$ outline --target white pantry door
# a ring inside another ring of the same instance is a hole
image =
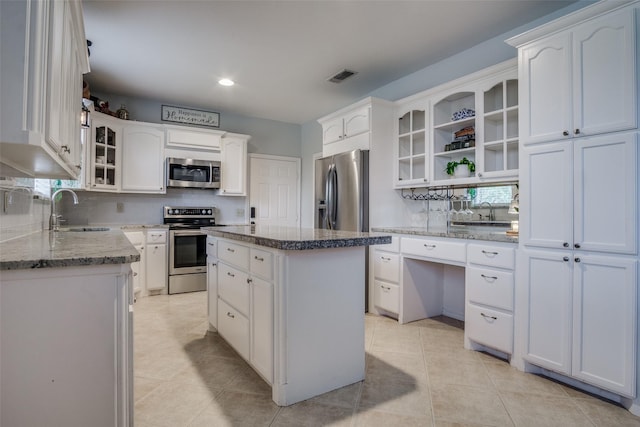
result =
[[[255,218],[250,219],[258,225],[300,226],[300,159],[296,158],[264,155],[250,154],[249,159],[250,187],[250,207],[255,210]]]

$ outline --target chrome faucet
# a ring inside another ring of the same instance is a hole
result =
[[[487,205],[489,206],[489,218],[488,216],[489,221],[495,221],[495,217],[494,208],[492,204],[486,201],[481,203],[477,206],[481,207],[486,204]]]
[[[77,194],[73,191],[69,189],[63,189],[59,189],[52,194],[51,199],[51,212],[49,222],[49,231],[59,231],[59,224],[61,216],[56,214],[56,202],[55,200],[57,195],[62,192],[68,192],[72,194],[74,202],[74,206],[75,205],[79,204]]]

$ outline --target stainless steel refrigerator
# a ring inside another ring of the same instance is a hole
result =
[[[369,193],[369,172],[368,168],[369,150],[355,150],[349,152],[337,154],[316,160],[315,171],[315,227],[319,228],[352,231],[369,231],[368,215]]]

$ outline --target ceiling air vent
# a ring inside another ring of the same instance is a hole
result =
[[[326,80],[330,82],[336,83],[340,83],[347,79],[348,78],[358,73],[352,70],[344,69]]]

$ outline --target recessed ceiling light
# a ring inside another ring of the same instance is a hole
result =
[[[236,83],[232,80],[227,78],[224,78],[220,80],[217,82],[221,85],[226,86],[232,86]]]

